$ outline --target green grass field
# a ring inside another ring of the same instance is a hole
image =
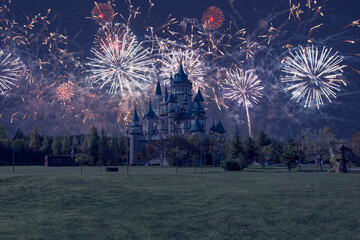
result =
[[[14,176],[11,172],[11,167],[0,167],[0,239],[218,239],[360,239],[360,174],[336,174],[305,172],[292,172],[288,173],[286,169],[273,167],[264,169],[252,167],[241,172],[231,172],[223,173],[221,168],[205,168],[202,175],[190,168],[180,168],[176,175],[174,168],[144,167],[131,167],[130,173],[126,175],[126,168],[122,167],[118,173],[101,172],[96,167],[85,167],[81,176],[79,167],[73,168],[17,167]]]

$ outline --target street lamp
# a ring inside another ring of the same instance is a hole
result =
[[[129,173],[129,163],[130,165],[129,158],[129,152],[130,154],[129,149],[128,143],[129,144],[128,134],[129,132],[127,128],[126,146],[126,149],[127,153],[126,151],[127,157],[127,173]]]

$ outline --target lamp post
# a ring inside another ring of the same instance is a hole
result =
[[[129,156],[129,152],[130,154],[129,149],[129,145],[128,147],[129,142],[128,135],[128,128],[127,130],[126,145],[127,162],[127,173],[129,173],[129,166],[130,162],[128,161],[130,161]]]
[[[15,169],[14,170],[15,163],[15,159],[14,155],[15,157],[14,150],[14,140],[12,143],[12,172],[14,175]]]

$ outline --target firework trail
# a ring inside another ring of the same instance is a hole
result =
[[[290,52],[291,57],[285,58],[282,71],[286,74],[281,80],[283,83],[287,83],[291,86],[286,87],[284,91],[291,91],[292,95],[291,100],[295,100],[299,103],[304,97],[305,99],[304,107],[310,107],[314,105],[319,109],[320,105],[324,105],[323,96],[327,98],[330,103],[331,101],[331,97],[336,98],[336,91],[340,91],[340,86],[346,84],[342,77],[343,68],[347,65],[341,65],[343,58],[339,56],[337,52],[332,54],[332,50],[325,47],[323,47],[321,51],[312,45],[311,47],[300,47],[300,51],[295,51],[294,53]]]
[[[144,48],[142,42],[138,43],[134,34],[128,29],[126,29],[123,35],[114,39],[109,35],[105,40],[101,40],[100,47],[102,51],[100,51],[94,48],[90,51],[96,56],[93,58],[87,58],[91,61],[87,64],[92,69],[88,71],[92,74],[90,77],[95,83],[100,82],[100,89],[101,89],[108,84],[110,85],[109,92],[111,94],[116,94],[120,91],[121,95],[131,94],[139,89],[144,90],[144,85],[151,83],[151,78],[153,61],[151,58],[151,54],[150,49]]]
[[[10,90],[12,86],[16,86],[16,82],[20,79],[21,79],[24,73],[24,66],[22,62],[21,62],[19,58],[14,58],[11,53],[6,53],[2,50],[0,50],[0,92],[2,95],[6,91]]]
[[[249,133],[249,136],[252,137],[250,117],[249,112],[249,108],[253,107],[253,105],[258,103],[263,94],[261,92],[264,88],[260,85],[261,81],[256,74],[254,69],[244,71],[244,70],[237,68],[234,70],[226,71],[227,78],[223,83],[224,97],[238,102],[240,106],[241,105],[245,107],[247,116]]]

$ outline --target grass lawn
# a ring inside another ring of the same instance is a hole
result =
[[[161,239],[303,239],[360,239],[360,174],[336,174],[305,172],[294,172],[288,173],[286,169],[277,167],[262,169],[254,166],[241,172],[231,172],[223,173],[220,168],[204,168],[204,174],[194,173],[194,169],[181,167],[176,175],[174,168],[145,167],[131,167],[130,174],[126,174],[126,168],[122,166],[119,173],[100,172],[99,168],[85,167],[81,176],[79,167],[73,168],[17,167],[14,176],[11,172],[11,167],[0,167],[0,239]]]

